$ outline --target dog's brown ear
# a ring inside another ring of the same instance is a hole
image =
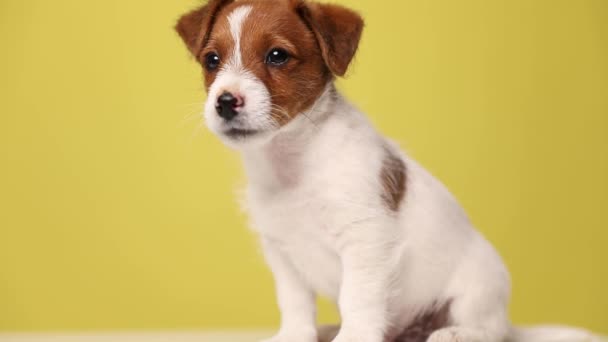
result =
[[[179,20],[175,27],[176,30],[192,54],[196,56],[203,47],[207,40],[216,18],[215,18],[220,9],[234,1],[235,0],[210,0],[207,4],[184,15]]]
[[[295,4],[296,10],[300,16],[314,33],[319,44],[325,62],[332,73],[338,76],[343,76],[346,72],[357,50],[364,25],[364,22],[360,15],[353,11],[341,6],[329,4],[323,4],[301,0],[292,0]]]

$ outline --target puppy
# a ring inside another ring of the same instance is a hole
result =
[[[248,178],[247,203],[254,228],[259,234],[267,262],[275,277],[277,297],[282,317],[280,331],[270,342],[315,342],[318,338],[315,319],[315,296],[323,294],[338,303],[342,321],[341,327],[333,342],[427,341],[431,342],[590,341],[593,337],[584,332],[559,328],[528,330],[515,330],[508,324],[507,309],[510,293],[509,275],[497,252],[473,227],[457,202],[444,186],[415,161],[378,133],[361,113],[339,94],[333,83],[336,76],[343,76],[356,52],[364,24],[359,14],[340,6],[296,0],[212,0],[205,5],[183,16],[175,28],[195,58],[203,66],[208,97],[203,111],[207,126],[225,143],[241,152]]]

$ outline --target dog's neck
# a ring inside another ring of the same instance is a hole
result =
[[[310,109],[298,115],[270,139],[262,144],[247,148],[242,150],[244,164],[250,183],[274,189],[291,187],[297,184],[303,166],[302,164],[307,153],[310,153],[316,137],[322,129],[328,118],[332,115],[337,104],[344,100],[335,88],[334,83],[330,82]]]

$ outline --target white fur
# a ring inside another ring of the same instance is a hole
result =
[[[511,329],[507,316],[510,287],[508,272],[493,247],[476,231],[455,199],[441,183],[416,162],[379,134],[368,122],[365,116],[341,97],[330,83],[310,110],[279,129],[270,119],[271,99],[262,82],[242,67],[240,51],[241,28],[252,8],[244,6],[236,9],[229,16],[230,27],[236,45],[230,63],[221,70],[210,90],[206,110],[207,124],[227,143],[241,149],[248,178],[247,201],[253,227],[260,235],[266,259],[275,277],[278,301],[282,316],[281,329],[271,342],[316,342],[315,313],[315,298],[317,294],[328,296],[339,305],[343,325],[334,342],[383,342],[385,335],[396,335],[419,314],[444,303],[451,303],[450,314],[453,326],[436,331],[429,338],[429,342],[489,342],[532,341],[530,335]],[[406,192],[397,212],[389,210],[381,198],[382,187],[380,175],[387,148],[404,161],[407,177]],[[215,99],[225,90],[242,93],[246,99],[245,110],[230,122],[223,122],[214,111]],[[264,129],[263,139],[246,139],[236,142],[220,133],[228,127]],[[551,331],[534,335],[534,341],[551,341]],[[584,333],[573,333],[571,342],[584,341]]]
[[[232,56],[231,64],[235,67],[242,67],[241,40],[241,33],[243,24],[249,15],[252,9],[252,6],[239,6],[229,15],[228,19],[231,33],[234,43],[234,52]]]
[[[269,115],[271,108],[270,94],[262,82],[254,75],[246,70],[232,68],[228,66],[219,71],[216,79],[209,89],[208,96],[205,106],[205,121],[210,130],[217,134],[227,144],[233,147],[239,147],[244,141],[231,139],[222,133],[231,128],[258,130],[262,132],[267,132],[255,137],[255,139],[247,141],[247,145],[257,145],[262,141],[266,141],[268,135],[277,128],[277,124]],[[244,105],[239,114],[229,122],[224,120],[218,116],[215,107],[218,98],[225,90],[234,94],[239,94],[245,98]]]

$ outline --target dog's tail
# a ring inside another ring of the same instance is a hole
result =
[[[559,326],[536,326],[538,327],[518,328],[514,328],[507,341],[510,342],[606,342],[605,340],[586,331],[581,329]]]

